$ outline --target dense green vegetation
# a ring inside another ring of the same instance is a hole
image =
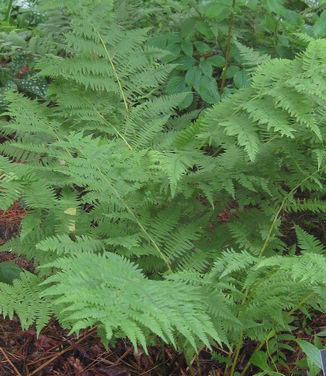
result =
[[[53,315],[72,333],[95,326],[103,343],[113,345],[118,339],[128,337],[133,344],[144,349],[159,342],[171,344],[189,360],[203,347],[209,348],[224,367],[225,375],[280,375],[279,366],[287,367],[288,341],[296,341],[293,333],[299,311],[305,317],[326,312],[325,180],[326,96],[326,14],[326,1],[252,0],[173,1],[46,0],[23,5],[10,1],[2,2],[0,98],[1,117],[0,172],[0,208],[5,210],[18,201],[27,209],[19,235],[2,246],[34,263],[37,272],[20,271],[7,264],[8,272],[0,284],[0,308],[3,316],[17,314],[24,330],[35,323],[39,334]],[[310,375],[317,375],[320,365],[313,355],[318,349],[302,340],[297,341],[309,357],[300,367],[309,369]],[[247,340],[255,343],[242,370],[238,369],[239,354],[246,352]]]

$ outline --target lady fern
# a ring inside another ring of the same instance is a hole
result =
[[[1,133],[12,138],[0,145],[0,198],[6,207],[21,198],[29,211],[23,221],[21,235],[3,246],[34,261],[38,277],[25,274],[11,286],[0,285],[3,296],[0,303],[3,314],[17,312],[25,327],[35,320],[40,330],[51,313],[73,333],[94,325],[105,344],[115,338],[127,337],[146,348],[157,336],[179,348],[209,346],[217,342],[231,345],[244,337],[262,340],[273,330],[290,330],[293,311],[309,305],[325,311],[325,249],[319,242],[297,226],[298,254],[292,256],[283,240],[281,228],[283,212],[311,211],[317,213],[324,210],[324,149],[326,101],[325,40],[312,41],[306,51],[292,60],[265,59],[253,75],[251,86],[240,90],[205,112],[191,125],[187,117],[178,119],[175,110],[183,95],[161,96],[161,85],[172,68],[159,63],[164,52],[145,48],[147,31],[122,24],[116,4],[106,0],[69,2],[47,2],[49,18],[65,16],[68,21],[65,33],[57,38],[59,56],[48,55],[39,62],[39,74],[50,81],[46,101],[42,103],[11,91],[7,93],[8,106],[5,114],[10,120],[1,122]],[[27,279],[36,282],[32,293],[37,304],[29,322],[14,301]],[[310,194],[309,200],[299,202],[296,195],[300,190]]]

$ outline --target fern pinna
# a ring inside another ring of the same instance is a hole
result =
[[[121,21],[116,4],[107,0],[73,2],[69,1],[45,2],[49,20],[62,14],[69,20],[63,35],[57,34],[56,56],[49,53],[39,62],[39,74],[50,82],[45,102],[31,100],[11,90],[7,94],[8,105],[1,126],[1,133],[10,137],[0,147],[1,205],[4,210],[17,200],[22,200],[28,212],[22,223],[21,234],[3,246],[35,262],[37,275],[25,272],[12,285],[2,284],[0,305],[3,315],[17,313],[24,328],[35,321],[39,332],[52,314],[73,333],[95,325],[104,343],[125,337],[145,348],[158,337],[180,349],[208,347],[217,342],[231,347],[247,338],[262,341],[273,333],[290,329],[294,311],[311,307],[325,312],[326,259],[324,246],[296,225],[297,249],[284,244],[281,230],[282,214],[301,211],[323,212],[326,205],[322,201],[324,181],[326,94],[326,40],[312,41],[305,51],[292,60],[264,59],[252,76],[250,87],[238,91],[202,114],[196,122],[191,123],[191,115],[177,116],[176,110],[184,95],[162,96],[161,88],[172,67],[159,63],[165,52],[145,47],[147,30],[130,28],[130,24]],[[303,202],[298,197],[299,191],[309,193]],[[221,221],[221,212],[227,217]]]

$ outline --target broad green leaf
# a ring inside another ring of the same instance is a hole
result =
[[[191,56],[193,55],[193,44],[189,41],[183,41],[181,45],[181,47],[183,51],[186,55]]]
[[[173,61],[173,63],[178,64],[176,68],[176,70],[182,71],[186,71],[192,67],[195,66],[197,60],[190,56],[188,56],[184,55],[186,56],[181,56],[177,59]]]
[[[204,54],[209,53],[211,50],[210,46],[207,43],[199,41],[197,41],[194,43],[196,48],[199,53]]]
[[[241,70],[237,72],[236,72],[233,78],[235,86],[238,88],[242,88],[247,87],[250,85],[250,78],[248,74],[245,70]]]
[[[203,74],[207,76],[207,77],[211,77],[213,72],[213,69],[211,63],[208,61],[206,60],[200,64],[200,68]]]
[[[226,6],[225,6],[219,1],[214,1],[204,7],[203,12],[205,16],[211,19],[213,19],[219,22],[229,18],[230,16],[230,7]]]
[[[178,93],[183,92],[186,86],[183,78],[179,76],[173,76],[168,82],[166,86],[166,93],[169,94],[174,94]]]
[[[266,0],[266,6],[269,11],[278,15],[283,15],[284,11],[285,8],[284,8],[279,0]]]
[[[262,351],[258,351],[254,353],[251,358],[251,363],[257,367],[258,367],[264,371],[271,371],[271,370],[267,362],[268,358],[268,354]]]
[[[192,104],[193,100],[193,94],[194,93],[190,92],[188,93],[187,93],[184,99],[179,105],[178,107],[182,110],[187,108]]]
[[[312,28],[313,30],[314,35],[319,38],[325,37],[326,35],[326,10],[324,10],[321,14],[319,18],[313,26]]]
[[[317,347],[310,343],[304,340],[298,339],[296,341],[301,348],[304,353],[305,353],[307,357],[313,364],[321,369],[322,367],[320,356],[320,351]]]
[[[13,280],[19,278],[22,271],[22,269],[17,265],[13,262],[9,261],[5,261],[5,262],[0,263],[0,282],[10,284],[12,284]]]
[[[219,55],[213,55],[215,56],[211,56],[206,60],[209,62],[214,66],[219,67],[224,67],[225,65],[225,58],[223,56]]]
[[[202,74],[200,69],[198,69],[200,68],[196,66],[189,69],[185,77],[185,80],[188,85],[195,88],[197,90],[199,90],[199,86]]]
[[[197,21],[196,26],[197,29],[199,33],[203,35],[205,37],[210,38],[213,34],[209,25],[206,21]]]
[[[196,20],[195,18],[191,18],[182,23],[181,28],[181,36],[184,38],[191,38],[193,35],[196,29]]]
[[[233,78],[238,71],[240,71],[240,68],[238,66],[234,65],[230,65],[227,70],[226,78],[231,79],[229,78]]]
[[[199,91],[198,91],[200,95],[204,101],[210,104],[214,104],[218,102],[220,98],[220,96],[218,90],[217,84],[214,78],[209,78],[205,76],[201,78],[199,86]]]

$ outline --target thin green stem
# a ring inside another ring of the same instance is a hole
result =
[[[286,201],[287,201],[288,197],[290,196],[288,195],[283,198],[283,199],[280,206],[275,215],[273,221],[269,230],[267,236],[263,245],[260,251],[259,256],[259,258],[260,260],[267,246],[268,245],[272,234],[277,221],[279,216],[282,211]]]
[[[287,200],[291,197],[293,193],[297,191],[297,190],[302,184],[308,180],[314,175],[320,171],[317,170],[305,178],[292,189],[291,190],[283,199],[280,206],[275,215],[271,226],[268,232],[267,236],[259,254],[259,258],[260,260],[269,242],[275,226],[279,216],[282,211]]]
[[[241,330],[238,342],[236,349],[236,350],[233,362],[230,374],[230,376],[233,376],[235,371],[235,369],[240,352],[243,342],[243,330]]]
[[[126,111],[129,112],[129,110],[127,102],[126,97],[123,90],[122,85],[112,59],[106,46],[105,42],[101,36],[101,34],[97,31],[95,27],[93,26],[95,31],[99,38],[104,49],[106,55],[108,59],[115,77],[119,87]]]
[[[232,6],[230,18],[229,23],[228,31],[227,44],[225,60],[225,65],[223,73],[221,86],[220,91],[220,95],[222,96],[225,87],[226,81],[226,77],[229,64],[229,60],[231,45],[232,30],[233,18],[236,4],[236,0],[232,0]]]
[[[137,224],[148,239],[152,244],[161,257],[165,263],[170,273],[172,270],[169,261],[160,249],[157,244],[153,238],[147,231],[134,212],[123,199],[103,173],[101,172],[99,168],[97,168],[98,170],[101,174],[106,182],[110,185],[113,192],[116,196],[123,204],[128,212],[133,217]]]
[[[122,133],[112,124],[105,119],[105,118],[99,111],[95,110],[98,115],[102,118],[105,123],[113,129],[116,133],[125,143],[130,150],[133,150],[132,146],[130,145]]]

